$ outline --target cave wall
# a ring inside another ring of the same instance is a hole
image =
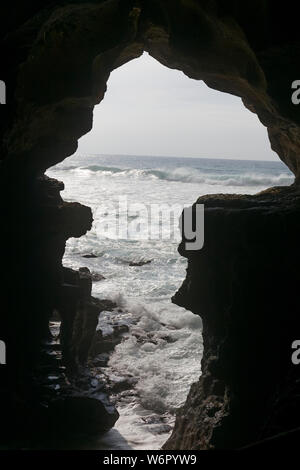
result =
[[[91,227],[92,217],[90,209],[79,204],[65,203],[59,195],[63,185],[43,177],[44,171],[76,151],[78,139],[92,128],[93,107],[103,99],[111,71],[146,51],[164,65],[181,70],[189,77],[204,81],[210,87],[240,96],[246,107],[257,114],[263,125],[267,127],[272,147],[295,175],[295,187],[289,189],[293,196],[277,194],[266,200],[266,206],[280,206],[274,213],[274,238],[281,253],[285,253],[289,237],[294,241],[289,246],[290,256],[295,257],[297,225],[289,221],[283,238],[278,233],[284,210],[289,211],[293,198],[292,219],[297,219],[297,186],[300,176],[300,113],[291,100],[291,82],[300,78],[298,59],[299,39],[294,2],[285,2],[284,8],[269,1],[150,0],[62,1],[36,1],[27,3],[11,2],[1,33],[2,68],[0,77],[7,84],[7,104],[0,107],[1,161],[2,246],[5,278],[2,284],[2,305],[0,337],[7,345],[7,366],[0,368],[2,405],[10,422],[14,422],[15,401],[22,402],[24,377],[31,376],[52,311],[56,307],[63,280],[62,259],[66,240],[71,236],[80,237]],[[193,399],[200,403],[189,439],[183,431],[185,421],[180,413],[173,436],[166,446],[201,448],[239,445],[259,437],[263,420],[256,420],[246,436],[246,421],[242,440],[225,441],[223,424],[220,440],[214,438],[219,422],[203,419],[202,403],[212,397],[211,386],[204,387],[206,369],[213,375],[218,373],[207,365],[223,340],[223,313],[228,301],[228,292],[221,296],[214,289],[224,276],[235,278],[253,258],[258,244],[248,236],[249,224],[241,222],[236,233],[226,232],[225,247],[218,251],[223,267],[214,260],[214,248],[189,258],[187,281],[192,287],[182,287],[175,301],[204,317],[213,319],[205,331],[204,377],[199,384],[193,386],[183,413],[188,414]],[[234,324],[230,341],[242,331],[248,337],[239,321],[241,315],[253,329],[252,314],[239,295],[229,319]],[[272,237],[262,235],[257,256],[261,272],[268,276],[270,259],[275,263],[275,251],[269,247]],[[227,395],[236,394],[246,400],[248,396],[232,366],[223,380]],[[269,299],[268,290],[262,291],[257,280],[251,287],[252,305],[261,304],[260,316],[267,315],[264,306]],[[218,399],[232,422],[230,433],[234,437],[238,426],[232,410],[238,401],[225,400],[223,391]],[[221,224],[225,213],[216,198],[216,211],[206,210],[208,224],[213,211],[215,224]],[[229,207],[235,203],[228,198],[230,217],[247,218],[250,211],[242,202],[239,214]],[[277,279],[286,279],[287,268],[284,263],[276,265]],[[193,291],[212,270],[211,286]],[[219,245],[218,235],[212,230],[207,243]],[[247,296],[247,276],[241,278],[243,296]],[[274,306],[274,315],[281,318],[283,303]],[[253,367],[249,349],[245,348],[244,361]],[[251,409],[259,409],[262,403],[255,394]],[[232,236],[236,243],[230,245],[230,261],[226,255],[227,243]],[[228,340],[224,346],[224,362],[232,346]],[[291,283],[296,287],[297,271],[295,263]],[[266,336],[266,321],[261,322],[261,335]],[[262,396],[269,394],[265,380],[262,386]],[[260,345],[260,357],[267,356],[267,349]],[[253,222],[259,232],[261,220],[258,216]],[[277,328],[275,341],[281,344],[282,338]],[[231,269],[231,258],[242,264]],[[223,352],[216,356],[222,369]],[[256,208],[259,198],[248,203]],[[246,240],[242,251],[238,239]]]
[[[205,205],[205,245],[199,252],[186,251],[184,238],[179,247],[179,251],[188,261],[187,276],[172,301],[200,315],[203,322],[204,355],[202,361],[202,374],[198,383],[192,385],[186,404],[179,412],[173,434],[165,445],[166,449],[186,449],[239,448],[298,428],[300,420],[300,383],[298,370],[291,360],[291,345],[300,328],[299,309],[297,294],[300,278],[298,270],[299,264],[298,240],[300,199],[298,187],[290,188],[277,187],[253,196],[223,195],[201,196],[197,202]]]

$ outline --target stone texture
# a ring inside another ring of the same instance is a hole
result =
[[[298,185],[300,177],[300,111],[291,101],[291,82],[300,78],[298,18],[294,2],[277,3],[269,1],[175,0],[111,0],[59,2],[36,0],[32,2],[11,1],[0,32],[2,79],[7,83],[7,105],[0,106],[1,210],[1,244],[5,269],[1,298],[0,339],[6,340],[8,365],[0,370],[0,412],[5,434],[10,430],[13,436],[25,408],[30,382],[36,375],[43,341],[49,339],[49,320],[59,305],[64,319],[64,354],[73,365],[85,360],[96,314],[94,302],[80,296],[90,289],[90,283],[79,273],[71,283],[65,282],[62,261],[67,238],[81,236],[92,226],[91,209],[76,203],[66,203],[59,195],[64,185],[42,176],[45,170],[73,153],[77,147],[77,140],[91,129],[93,107],[103,99],[111,71],[147,51],[164,65],[181,70],[189,77],[205,81],[210,87],[240,96],[246,107],[257,114],[263,125],[267,127],[272,147],[294,173]],[[203,317],[205,348],[203,363],[203,378],[191,390],[186,407],[179,415],[173,436],[166,447],[206,448],[242,445],[260,437],[298,424],[298,405],[292,412],[283,396],[296,396],[295,369],[290,370],[289,351],[291,337],[296,334],[298,311],[296,295],[298,283],[298,199],[296,187],[285,191],[274,190],[263,196],[251,197],[206,197],[208,228],[205,251],[190,256],[187,280],[174,299]],[[81,325],[87,326],[87,337],[78,333]],[[275,360],[270,359],[270,349],[275,352]],[[264,410],[262,403],[268,403],[270,411]],[[69,298],[73,309],[63,302]],[[272,402],[269,382],[274,389]],[[276,380],[274,368],[280,372]],[[16,290],[15,278],[20,280]]]
[[[198,383],[193,384],[186,403],[179,413],[173,434],[165,445],[165,449],[190,449],[237,448],[298,427],[300,418],[300,383],[298,370],[291,361],[293,339],[300,327],[299,310],[296,299],[299,281],[299,254],[297,250],[300,206],[300,192],[297,187],[267,190],[255,196],[223,195],[212,195],[199,198],[198,203],[205,203],[205,246],[198,252],[186,251],[184,239],[179,248],[180,253],[188,259],[187,277],[173,299],[175,303],[201,315],[203,327],[204,355],[202,361],[202,375]]]

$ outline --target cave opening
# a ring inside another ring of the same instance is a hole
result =
[[[6,105],[0,109],[6,123],[1,128],[2,188],[4,244],[3,263],[7,270],[2,288],[9,313],[2,315],[1,336],[7,351],[6,366],[1,368],[1,405],[3,443],[13,436],[23,448],[37,447],[41,435],[42,447],[52,446],[51,437],[98,434],[113,427],[118,417],[115,408],[109,404],[96,375],[107,359],[107,352],[93,372],[86,363],[87,353],[95,336],[99,311],[124,316],[114,305],[91,296],[92,285],[109,286],[110,278],[102,279],[101,272],[90,273],[86,267],[78,271],[61,265],[68,239],[66,256],[80,257],[79,267],[104,259],[109,267],[109,260],[84,245],[86,238],[93,242],[92,212],[88,206],[61,197],[63,184],[44,176],[45,171],[75,154],[79,138],[91,131],[93,110],[103,99],[110,74],[146,51],[163,65],[181,71],[189,78],[203,82],[212,89],[240,97],[246,108],[256,114],[268,133],[272,148],[296,177],[294,185],[290,175],[262,170],[261,162],[255,164],[255,182],[261,187],[276,186],[258,194],[238,195],[236,189],[230,194],[215,194],[220,180],[211,171],[211,159],[207,162],[205,182],[214,186],[213,194],[198,198],[205,206],[206,244],[199,253],[187,253],[183,245],[179,246],[180,254],[188,259],[186,278],[174,297],[177,306],[201,316],[203,327],[202,377],[191,386],[185,405],[178,411],[172,435],[164,446],[165,450],[238,448],[299,426],[299,380],[290,356],[290,347],[299,328],[298,288],[299,284],[299,110],[291,98],[291,85],[297,78],[298,49],[289,16],[269,2],[258,8],[255,1],[239,7],[237,3],[195,1],[102,0],[92,3],[51,3],[45,9],[43,4],[31,10],[21,8],[19,20],[15,23],[15,4],[11,8],[11,20],[5,24],[4,80],[7,85]],[[86,168],[87,161],[65,171],[82,191],[83,199],[92,207],[100,193],[96,193],[89,179],[106,171],[108,196],[114,184],[125,184],[131,178],[140,182],[140,203],[150,194],[171,186],[176,189],[160,193],[167,198],[180,197],[182,188],[188,187],[185,203],[190,203],[192,184],[197,186],[197,197],[204,167],[194,168],[196,159],[180,168],[160,167],[156,168],[113,165],[111,157],[100,169]],[[134,324],[135,337],[116,345],[116,352],[131,345],[132,358],[125,365],[139,366],[135,351],[143,351],[146,358],[161,346],[163,351],[174,351],[174,363],[180,364],[175,345],[192,337],[178,338],[184,330],[176,321],[169,333],[164,330],[176,317],[160,322],[160,338],[153,337],[151,327],[159,325],[159,316],[146,314],[143,325]],[[155,401],[156,412],[141,416],[140,426],[166,438],[171,423],[157,418],[164,415],[164,402],[168,396],[165,385],[175,377],[161,354],[156,367],[166,367],[165,379],[151,382],[160,399]],[[114,254],[120,258],[116,271],[128,283],[133,282],[129,273],[136,273],[136,284],[143,289],[152,282],[153,305],[159,275],[151,276],[159,266],[151,257],[133,259]],[[62,317],[61,344],[49,341],[49,316],[57,309]],[[133,389],[138,389],[133,369],[131,376],[112,384],[115,391],[129,397]],[[238,180],[241,188],[254,182],[253,177],[237,175],[236,160],[225,165],[232,165],[225,192]],[[111,325],[106,325],[108,334],[96,333],[97,346],[109,348],[115,343]],[[174,269],[165,263],[161,272],[171,272],[169,287],[177,288],[183,277],[174,282]],[[215,131],[215,121],[212,144],[221,143],[220,133]],[[191,125],[188,117],[181,125],[187,136]],[[118,324],[120,334],[127,334],[128,324]],[[136,315],[145,313],[144,306],[135,306]],[[145,370],[154,369],[153,362],[146,360]],[[68,368],[61,365],[60,346]],[[190,330],[194,328],[195,316],[191,314]],[[12,282],[18,278],[18,296]],[[290,33],[282,35],[284,22]],[[223,160],[218,175],[225,170]],[[150,394],[145,399],[150,410]],[[160,248],[158,258],[166,254]]]
[[[254,194],[274,185],[283,186],[293,183],[292,174],[283,163],[276,161],[270,148],[266,131],[255,115],[244,107],[239,98],[209,89],[204,83],[190,79],[180,72],[162,66],[145,52],[142,57],[129,62],[113,72],[108,82],[105,99],[94,110],[93,130],[81,138],[76,153],[47,171],[47,175],[64,183],[63,199],[68,202],[77,201],[92,208],[94,221],[91,229],[81,238],[70,238],[67,242],[63,262],[66,269],[82,271],[88,268],[93,280],[92,295],[105,303],[99,318],[98,331],[103,345],[91,344],[90,362],[101,378],[108,384],[121,414],[114,428],[100,445],[112,446],[121,445],[144,449],[160,448],[169,436],[174,424],[174,411],[184,403],[191,384],[197,381],[201,373],[200,360],[203,352],[200,317],[170,302],[176,292],[185,277],[186,261],[177,252],[181,234],[175,233],[178,228],[178,220],[183,208],[192,204],[200,195],[217,193]],[[160,214],[159,219],[151,219],[151,206],[157,207]],[[50,321],[52,331],[57,332],[58,325],[52,317]],[[169,220],[160,216],[167,210],[172,216]],[[164,223],[174,223],[164,234]],[[128,220],[135,230],[128,230]],[[121,219],[126,225],[125,231]]]

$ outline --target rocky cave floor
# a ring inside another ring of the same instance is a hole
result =
[[[99,317],[103,311],[112,313],[109,325],[111,332],[103,334],[101,328],[97,325],[89,350],[86,362],[74,364],[64,359],[62,341],[62,322],[58,311],[54,311],[49,323],[49,334],[42,347],[38,367],[34,372],[35,382],[31,392],[31,403],[39,403],[37,414],[33,419],[38,421],[35,425],[35,430],[27,440],[14,442],[17,448],[34,449],[62,449],[95,447],[98,439],[113,427],[119,416],[117,409],[118,404],[131,402],[138,398],[138,393],[135,389],[138,380],[132,375],[120,376],[109,367],[109,360],[117,345],[128,338],[130,334],[130,327],[122,322],[114,320],[114,311],[118,313],[118,319],[124,311],[120,306],[110,300],[91,297],[92,301],[98,307]],[[175,419],[167,413],[158,414],[154,413],[141,417],[141,423],[146,425],[153,434],[168,434],[172,429],[169,423]],[[100,281],[105,278],[99,273],[90,273],[87,268],[82,268],[78,271],[84,274],[84,279],[89,278],[89,284]],[[146,342],[156,342],[150,333],[132,332],[141,345]],[[172,341],[167,336],[165,341]],[[63,268],[70,272],[70,268]],[[43,409],[49,412],[43,413]]]

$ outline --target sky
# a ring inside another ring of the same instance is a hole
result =
[[[170,69],[162,65],[146,53],[141,57],[130,62],[113,71],[109,79],[105,98],[94,110],[93,130],[79,140],[77,154],[95,154],[190,157],[243,159],[252,160],[278,160],[278,156],[271,149],[266,130],[255,115],[245,108],[240,98],[211,89],[202,82],[188,78],[180,71]]]

